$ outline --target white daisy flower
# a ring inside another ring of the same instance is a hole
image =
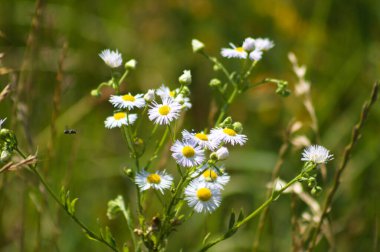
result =
[[[221,53],[222,56],[228,58],[233,58],[246,59],[248,55],[246,51],[242,48],[244,47],[237,47],[231,43],[230,46],[233,48],[222,48]]]
[[[119,67],[122,63],[122,55],[117,51],[119,50],[113,51],[109,49],[105,49],[107,50],[103,50],[99,55],[102,59],[109,67],[114,68],[115,68]]]
[[[150,108],[148,112],[149,118],[152,122],[153,120],[155,124],[168,124],[179,117],[181,109],[181,105],[169,97],[167,97],[162,100],[162,104],[158,104],[158,103],[154,101],[150,106]]]
[[[188,185],[185,190],[185,199],[190,207],[193,207],[195,211],[199,213],[204,212],[208,212],[210,213],[220,206],[221,200],[220,190],[216,189],[218,188],[208,186],[206,183],[195,180]]]
[[[245,51],[251,51],[255,49],[255,40],[252,38],[249,37],[245,39],[242,46]]]
[[[206,148],[210,150],[213,150],[217,148],[218,144],[218,142],[211,138],[210,137],[209,135],[202,132],[192,133],[188,132],[187,130],[183,130],[182,135],[184,140],[185,139],[190,141],[194,144],[195,144],[199,145],[202,148]]]
[[[235,130],[225,127],[227,128],[216,128],[211,130],[211,136],[221,142],[228,143],[233,145],[237,144],[242,145],[247,141],[247,136],[242,134],[238,134]]]
[[[255,40],[255,50],[261,50],[265,51],[270,49],[274,47],[274,45],[273,41],[272,41],[267,38],[258,38],[256,39]]]
[[[163,171],[158,171],[154,173],[150,173],[144,170],[139,172],[138,172],[135,178],[135,183],[137,184],[141,191],[147,190],[151,188],[158,190],[163,194],[163,190],[165,189],[169,189],[172,185],[173,177],[167,174],[165,170]]]
[[[326,163],[331,160],[333,159],[333,155],[324,147],[319,145],[313,145],[308,147],[303,151],[301,161],[312,162],[316,164],[319,164]]]
[[[136,121],[137,117],[137,115],[135,114],[128,114],[124,112],[115,112],[113,116],[107,117],[107,119],[105,121],[105,127],[111,129],[111,128],[120,127],[123,125],[131,125]]]
[[[261,60],[263,52],[263,51],[256,49],[249,54],[249,58],[254,61],[258,61]]]
[[[199,165],[203,162],[205,158],[204,155],[204,151],[198,146],[194,143],[188,140],[184,140],[183,142],[177,140],[173,145],[170,150],[173,152],[172,156],[176,161],[178,164],[184,167],[191,167]]]
[[[145,106],[145,101],[143,97],[143,94],[138,94],[134,96],[129,93],[128,94],[122,95],[111,95],[111,96],[109,101],[117,108],[126,108],[129,110],[133,109],[135,107],[140,108]]]
[[[203,167],[197,170],[193,175],[193,177],[196,177],[198,181],[203,182],[212,187],[216,187],[218,189],[222,190],[225,185],[229,182],[230,178],[230,176],[225,172],[223,168],[215,169],[217,168],[204,166]]]

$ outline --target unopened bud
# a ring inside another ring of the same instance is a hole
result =
[[[215,78],[214,78],[210,80],[209,85],[211,87],[217,87],[221,85],[222,84],[220,80]]]
[[[183,74],[179,77],[179,83],[182,85],[190,85],[192,81],[191,71],[189,70],[184,70]]]
[[[240,133],[238,134],[242,133],[243,129],[243,127],[241,123],[239,122],[234,122],[236,123],[232,123],[234,124],[232,125],[235,132]]]
[[[150,88],[144,96],[145,101],[150,102],[154,100],[155,96],[155,90],[151,89]]]
[[[134,178],[134,174],[133,170],[127,167],[126,166],[123,170],[124,174],[130,178]]]
[[[193,39],[192,42],[192,48],[194,53],[200,52],[204,49],[205,45],[200,41],[196,39]]]
[[[184,94],[182,95],[186,97],[190,95],[190,91],[188,87],[186,86],[184,86],[181,90],[181,94]]]
[[[125,68],[128,69],[132,69],[132,70],[136,68],[137,62],[135,59],[132,59],[128,61],[125,63]]]
[[[91,96],[98,97],[101,95],[100,91],[96,89],[92,89],[94,90],[91,90]]]
[[[228,158],[229,156],[229,152],[227,148],[226,147],[223,147],[219,148],[216,152],[216,153],[218,160],[224,160]]]
[[[218,64],[214,64],[213,66],[213,70],[217,72],[217,71],[221,70],[221,66]]]

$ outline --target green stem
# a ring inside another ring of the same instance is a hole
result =
[[[29,165],[30,170],[35,174],[41,183],[50,195],[58,204],[68,215],[75,223],[83,229],[88,236],[104,244],[114,251],[118,252],[118,249],[104,240],[104,239],[93,232],[74,215],[70,214],[60,200],[52,190],[50,187],[36,168],[36,165],[32,166],[33,165]],[[19,153],[21,157],[26,158],[26,156],[21,150],[17,148],[16,151]]]
[[[317,166],[313,165],[310,165],[306,167],[298,174],[298,175],[289,182],[282,188],[275,193],[274,193],[261,205],[249,215],[245,218],[239,222],[238,222],[230,229],[223,235],[219,237],[213,241],[203,246],[200,252],[202,252],[206,251],[211,247],[224,240],[230,237],[243,225],[259,214],[262,210],[266,209],[271,203],[278,199],[284,191],[298,181],[306,174],[312,170]]]
[[[130,212],[130,208],[126,209],[123,207],[121,210],[125,219],[127,223],[128,229],[130,233],[132,241],[132,244],[134,248],[134,251],[137,251],[137,242],[134,233],[134,229],[132,217]]]
[[[217,60],[217,58],[211,57],[204,52],[202,50],[201,54],[207,58],[209,60],[220,68],[231,84],[236,88],[238,87],[238,84],[231,78],[231,74],[228,71],[223,65],[222,63]]]
[[[168,128],[170,127],[167,127],[160,141],[156,146],[155,150],[152,156],[149,160],[145,167],[145,170],[147,170],[151,164],[153,160],[157,158],[157,155],[159,151],[162,147],[165,142],[165,141],[170,129]]]
[[[234,89],[227,101],[222,108],[215,124],[217,126],[221,123],[224,118],[225,115],[229,107],[232,103],[236,97],[236,96],[239,92],[238,88],[234,88]]]
[[[127,69],[119,80],[118,83],[118,85],[119,87],[127,76],[129,72],[129,70]]]

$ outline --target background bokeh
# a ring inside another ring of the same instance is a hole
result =
[[[19,95],[17,100],[12,96],[0,104],[0,118],[8,117],[5,126],[16,130],[21,147],[32,154],[38,149],[40,168],[56,192],[64,184],[78,200],[77,215],[91,227],[109,225],[120,243],[129,238],[124,220],[109,221],[106,216],[107,201],[121,194],[128,200],[134,200],[134,187],[122,174],[122,168],[130,165],[127,150],[118,131],[105,129],[102,122],[112,111],[106,95],[99,99],[90,96],[90,90],[109,78],[110,73],[97,54],[105,48],[119,49],[125,59],[136,58],[139,66],[128,78],[123,89],[134,92],[160,87],[161,82],[175,88],[177,78],[184,69],[192,69],[193,83],[191,87],[193,108],[187,113],[184,125],[187,129],[200,129],[207,126],[212,92],[208,86],[209,79],[218,75],[203,57],[192,53],[190,41],[194,37],[204,42],[209,53],[216,56],[230,42],[238,44],[246,37],[269,37],[277,45],[266,54],[254,71],[252,82],[268,77],[288,80],[292,89],[296,80],[287,57],[288,51],[293,51],[308,68],[307,78],[312,84],[312,95],[319,124],[321,143],[334,153],[335,159],[328,166],[328,176],[322,183],[326,189],[331,183],[331,178],[340,161],[344,146],[348,143],[352,126],[358,119],[362,103],[369,95],[372,83],[380,77],[380,2],[375,0],[274,1],[184,0],[139,1],[95,0],[40,1],[39,19],[31,29],[37,2],[26,0],[0,0],[0,42],[1,64],[0,89],[8,83],[15,83],[13,93]],[[303,132],[314,142],[315,136],[307,125],[310,120],[299,98],[293,95],[283,98],[276,95],[274,86],[266,85],[245,94],[232,106],[230,113],[234,119],[242,122],[249,141],[244,147],[234,148],[226,166],[232,178],[224,193],[223,205],[213,215],[194,215],[192,221],[180,227],[171,237],[168,251],[193,251],[200,246],[202,238],[207,232],[217,233],[225,230],[231,208],[249,213],[265,199],[266,186],[277,157],[284,130],[292,117],[305,122]],[[37,183],[36,178],[26,171],[0,175],[0,251],[106,251],[102,245],[89,241]],[[379,157],[380,143],[379,139],[380,109],[376,103],[354,152],[335,199],[330,217],[336,251],[374,251],[379,240],[379,202],[380,180]],[[283,196],[271,207],[268,220],[261,240],[260,251],[291,251],[290,196]],[[232,238],[218,245],[213,251],[251,251],[257,224],[257,219],[248,224]],[[299,160],[301,150],[293,147],[288,154],[280,176],[286,180],[295,175],[302,164]],[[53,109],[53,96],[59,82],[61,86],[57,110]],[[78,130],[77,135],[63,135],[66,126]],[[148,203],[152,215],[159,211],[154,200]],[[324,239],[316,251],[326,251],[327,244]],[[233,69],[237,61],[224,61]],[[52,121],[56,131],[51,138]],[[62,51],[67,52],[61,61]],[[63,70],[58,72],[60,61]],[[318,199],[323,200],[324,192]]]

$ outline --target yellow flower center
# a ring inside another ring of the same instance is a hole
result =
[[[120,120],[124,118],[126,118],[126,113],[122,112],[117,112],[119,113],[115,113],[113,116],[115,120]]]
[[[244,52],[244,51],[243,47],[237,47],[234,49],[238,52]]]
[[[228,128],[224,128],[223,131],[224,133],[230,136],[236,136],[236,132],[232,129]]]
[[[160,114],[166,116],[164,115],[168,115],[171,109],[168,105],[165,105],[161,106],[158,110],[158,111]]]
[[[190,158],[194,156],[195,154],[195,150],[190,146],[184,146],[182,150],[182,153],[185,157]]]
[[[161,181],[161,177],[157,174],[151,174],[147,176],[147,181],[152,184],[159,184]]]
[[[204,177],[206,181],[214,181],[216,180],[218,176],[217,173],[210,169],[207,170],[203,172],[203,177]]]
[[[127,94],[123,96],[122,97],[122,98],[124,101],[128,101],[133,102],[135,101],[135,97],[131,95]]]
[[[175,91],[170,91],[169,95],[171,96],[169,97],[174,97],[175,93]]]
[[[199,200],[203,201],[207,201],[211,198],[212,194],[210,189],[206,188],[201,188],[197,190],[197,196]]]
[[[202,133],[199,133],[195,134],[195,137],[203,141],[208,141],[208,138],[206,134]]]

